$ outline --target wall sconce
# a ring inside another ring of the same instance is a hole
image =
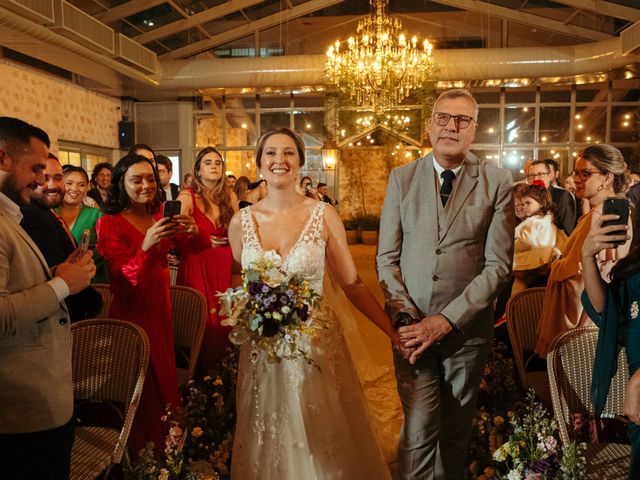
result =
[[[338,154],[338,149],[334,146],[326,145],[321,150],[322,154],[323,166],[325,170],[329,170],[331,171],[335,170],[337,162]]]

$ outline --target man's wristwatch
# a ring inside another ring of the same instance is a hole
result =
[[[417,320],[412,317],[412,316],[405,312],[402,312],[398,314],[394,323],[394,329],[398,329],[399,327],[406,326],[410,325],[417,322]]]

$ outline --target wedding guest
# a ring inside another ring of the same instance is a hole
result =
[[[227,174],[227,179],[229,186],[229,187],[231,190],[235,190],[235,186],[237,181],[237,178],[233,175],[229,174],[228,176]]]
[[[233,190],[237,197],[240,202],[244,195],[247,190],[249,185],[251,182],[249,178],[245,176],[240,176],[237,180],[235,187]]]
[[[562,186],[563,188],[568,191],[574,196],[576,192],[576,188],[573,175],[573,172],[569,174],[563,179]]]
[[[311,178],[307,176],[303,176],[300,181],[299,184],[299,191],[302,195],[306,195],[307,191],[313,187],[312,180]]]
[[[612,380],[618,367],[617,362],[619,347],[625,347],[630,377],[628,381],[622,410],[630,422],[628,428],[632,446],[631,459],[631,467],[627,479],[632,480],[640,478],[640,320],[639,316],[640,294],[640,241],[638,227],[640,210],[635,209],[630,212],[631,218],[636,215],[632,222],[632,229],[627,225],[602,226],[602,222],[617,219],[616,215],[595,215],[594,224],[582,247],[582,261],[585,290],[582,294],[582,303],[590,318],[598,325],[599,329],[592,379],[591,396],[596,416],[600,416],[606,403]],[[612,242],[617,241],[628,243],[631,236],[630,252],[611,270],[610,283],[605,282],[600,275],[598,264],[598,256],[607,250],[617,248]]]
[[[21,207],[22,218],[21,225],[41,251],[49,267],[53,268],[71,256],[77,248],[77,244],[64,220],[59,216],[55,209],[61,206],[65,193],[65,185],[61,166],[55,155],[49,154],[44,172],[45,183],[32,191],[32,201],[28,204]],[[65,301],[72,322],[94,317],[100,312],[102,304],[102,297],[93,287],[89,286],[79,292],[68,296]]]
[[[519,182],[521,183],[516,183],[513,187],[514,203],[514,207],[516,219],[516,225],[523,221],[526,217],[524,210],[524,206],[522,202],[522,196],[524,192],[528,190],[528,184]]]
[[[79,258],[76,254],[60,263],[52,272],[39,250],[19,224],[21,216],[19,206],[29,204],[32,190],[45,184],[44,173],[50,140],[45,132],[16,118],[0,117],[0,293],[0,406],[0,450],[2,454],[1,478],[27,480],[68,480],[70,473],[70,459],[74,436],[72,375],[71,370],[71,335],[69,317],[64,300],[70,294],[75,294],[88,286],[95,269],[89,253]]]
[[[62,205],[55,209],[70,230],[77,244],[81,243],[84,231],[89,229],[90,233],[89,246],[93,254],[93,259],[96,266],[96,274],[92,281],[94,283],[108,283],[108,278],[104,261],[95,247],[97,242],[96,224],[102,213],[100,209],[86,206],[84,202],[89,187],[88,174],[82,167],[68,166],[63,171],[65,190]]]
[[[403,348],[411,350],[406,356],[394,353],[398,391],[403,405],[404,421],[398,446],[397,479],[466,478],[463,458],[467,456],[477,395],[493,337],[493,301],[509,278],[513,258],[514,216],[511,174],[507,170],[480,161],[468,150],[477,132],[478,105],[469,91],[458,89],[443,92],[435,102],[428,129],[433,151],[423,158],[393,170],[390,175],[381,218],[377,262],[379,280],[385,296],[386,309],[397,327]]]
[[[553,186],[553,182],[555,175],[546,160],[534,160],[528,170],[527,181],[530,185],[535,179],[542,180],[545,184],[547,189],[549,189],[556,211],[558,225],[562,228],[567,235],[570,235],[576,225],[576,209],[574,200],[570,193],[561,188]]]
[[[239,203],[239,208],[244,208],[248,206],[252,205],[267,196],[267,182],[263,179],[261,179],[256,182],[250,183],[247,188]]]
[[[163,197],[163,200],[173,200],[177,199],[180,189],[178,185],[171,183],[172,171],[172,163],[170,159],[163,155],[157,155],[156,157],[158,173],[161,188],[160,192]]]
[[[186,173],[183,177],[183,181],[180,190],[187,189],[185,188],[190,188],[192,185],[193,178],[193,174],[191,173]]]
[[[220,325],[222,318],[218,313],[219,305],[217,293],[225,290],[230,286],[232,257],[227,235],[229,223],[233,215],[238,209],[238,199],[230,189],[225,175],[226,164],[219,152],[214,147],[206,147],[197,154],[193,171],[194,179],[191,187],[182,191],[178,197],[182,204],[181,214],[192,216],[200,231],[210,238],[210,247],[203,250],[195,250],[186,246],[180,248],[180,261],[177,284],[191,287],[203,293],[208,302],[209,312],[200,358],[203,367],[210,371],[218,365],[228,344],[228,328]]]
[[[150,160],[156,169],[157,167],[156,155],[154,151],[149,145],[142,143],[136,144],[131,147],[128,153],[130,155],[135,154],[140,155]]]
[[[90,182],[93,186],[87,195],[91,198],[101,207],[106,200],[108,191],[111,185],[111,181],[113,168],[110,163],[103,162],[96,165],[93,170]]]
[[[337,205],[337,201],[334,202],[328,195],[328,187],[326,183],[320,182],[319,182],[317,186],[318,198],[321,201],[323,201],[332,205]]]
[[[541,180],[534,180],[533,185],[527,185],[526,189],[521,194],[521,200],[526,218],[516,226],[515,233],[513,272],[515,278],[511,292],[512,296],[526,288],[545,286],[549,271],[549,264],[558,257],[567,240],[566,234],[556,226],[551,195]]]
[[[583,245],[591,230],[594,214],[600,211],[605,198],[622,194],[627,188],[626,164],[619,150],[607,144],[596,144],[588,147],[578,154],[574,175],[576,187],[576,194],[579,198],[588,200],[591,210],[582,216],[562,251],[562,257],[552,264],[545,293],[543,309],[537,330],[538,339],[534,351],[542,358],[546,358],[552,340],[559,334],[573,328],[592,324],[581,305],[580,296],[584,286],[582,275],[581,253]],[[599,267],[605,278],[617,258],[625,255],[613,249],[600,257]]]
[[[171,246],[170,240],[180,232],[197,234],[197,227],[191,217],[180,215],[169,218],[160,216],[160,198],[157,175],[152,161],[141,155],[129,154],[118,162],[113,173],[113,183],[106,203],[103,208],[105,215],[97,221],[98,249],[106,261],[113,298],[109,313],[110,317],[130,321],[140,326],[148,335],[150,347],[150,363],[130,438],[132,449],[136,452],[152,439],[158,449],[163,445],[166,429],[161,420],[167,403],[180,408],[181,400],[178,391],[175,362],[173,329],[169,293],[169,278],[167,255]]]
[[[550,169],[550,173],[551,185],[555,187],[560,187],[559,183],[560,173],[559,164],[556,160],[550,159],[545,159],[544,161]]]

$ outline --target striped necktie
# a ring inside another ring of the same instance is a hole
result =
[[[455,177],[455,173],[451,170],[444,170],[441,175],[443,182],[440,189],[440,195],[443,206],[445,206],[453,188],[452,182]]]

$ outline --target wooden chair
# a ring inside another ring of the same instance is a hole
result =
[[[71,459],[71,479],[76,480],[94,479],[104,471],[107,478],[112,465],[121,462],[142,391],[149,359],[149,342],[146,334],[141,328],[129,322],[110,319],[89,319],[72,324],[72,365],[73,387],[76,411],[88,405],[98,405],[115,411],[120,418],[122,426],[118,428],[95,426],[77,426]]]
[[[204,335],[208,313],[208,307],[206,299],[198,290],[183,286],[171,286],[170,291],[174,336],[174,344],[176,355],[178,385],[183,385],[194,378],[197,366],[198,359]]]
[[[554,415],[558,424],[561,442],[565,444],[571,441],[569,432],[573,422],[573,413],[593,413],[590,397],[592,373],[598,333],[598,327],[581,327],[560,334],[553,340],[547,359]],[[617,479],[626,480],[630,463],[631,446],[617,443],[588,444],[586,453],[587,465],[587,478],[595,480],[613,480]],[[621,415],[626,385],[629,377],[625,351],[621,350],[618,357],[618,369],[612,383],[602,417],[611,417]]]
[[[547,372],[541,371],[527,372],[527,365],[534,356],[534,350],[537,339],[537,327],[542,312],[545,292],[545,287],[536,287],[523,290],[510,298],[507,304],[505,313],[508,332],[515,359],[517,369],[524,391],[533,388],[537,395],[547,406],[551,407],[551,399]]]
[[[112,295],[109,284],[103,284],[97,283],[91,285],[101,294],[103,301],[101,311],[96,318],[109,318],[109,313],[111,305],[112,299]]]

